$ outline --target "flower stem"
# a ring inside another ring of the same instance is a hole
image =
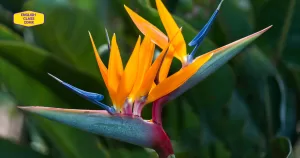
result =
[[[174,153],[171,142],[169,138],[162,127],[163,126],[156,126],[156,136],[154,141],[154,145],[153,149],[158,153],[159,157],[160,158],[167,158],[174,157]]]
[[[168,158],[173,156],[171,155],[174,155],[173,149],[171,143],[169,139],[168,138],[168,142],[167,140],[164,144],[161,145],[165,145],[160,147],[160,148],[154,150],[158,153],[159,157],[160,158]]]
[[[162,126],[162,121],[161,117],[162,109],[164,105],[168,100],[168,98],[169,97],[165,96],[153,102],[152,111],[152,122],[157,125],[158,125],[156,131],[158,132],[156,135],[156,142],[154,143],[155,145],[153,149],[158,153],[159,157],[160,158],[175,158],[171,142],[169,138],[165,132]]]
[[[166,104],[167,98],[168,97],[163,97],[153,102],[152,111],[152,120],[155,124],[162,125],[161,115],[162,111],[162,109],[165,102]]]

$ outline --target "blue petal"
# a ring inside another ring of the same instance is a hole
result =
[[[198,47],[201,43],[207,34],[210,28],[218,13],[220,8],[223,1],[224,0],[222,0],[219,5],[218,7],[211,17],[207,23],[195,37],[189,44],[189,46],[194,46]],[[191,54],[196,51],[195,50],[195,48],[192,53]]]
[[[48,73],[49,75],[58,81],[66,87],[79,95],[83,97],[91,102],[100,106],[106,110],[110,113],[115,113],[115,112],[114,108],[111,107],[104,104],[99,101],[102,101],[104,98],[104,96],[100,94],[89,92],[82,90],[71,85],[61,80],[49,73]]]

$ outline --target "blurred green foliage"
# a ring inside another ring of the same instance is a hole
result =
[[[203,81],[180,97],[170,103],[164,108],[163,117],[164,128],[174,143],[175,157],[228,158],[280,158],[291,157],[291,146],[297,142],[296,124],[298,120],[298,112],[300,89],[300,21],[299,16],[295,16],[300,10],[300,2],[295,0],[225,0],[220,12],[214,25],[198,52],[200,54],[224,45],[262,29],[273,24],[273,27],[237,56]],[[135,1],[117,0],[25,0],[0,1],[0,80],[1,90],[9,95],[17,105],[28,106],[49,106],[65,108],[88,109],[100,109],[95,105],[90,103],[71,92],[48,76],[48,72],[75,86],[85,90],[100,93],[106,96],[106,103],[109,103],[108,94],[97,67],[87,31],[91,32],[103,58],[107,62],[109,54],[106,49],[105,26],[110,34],[116,32],[123,59],[127,60],[137,37],[140,34],[123,8],[123,3],[135,10],[142,16],[163,30],[162,26],[155,8],[155,0],[139,0]],[[16,158],[21,157],[89,158],[104,157],[155,157],[155,153],[150,150],[102,137],[97,136],[39,117],[30,117],[25,127],[28,131],[23,133],[29,139],[18,145],[5,140],[0,140],[0,156]],[[190,41],[209,19],[219,1],[211,0],[164,0],[165,4],[175,17],[178,25],[183,26],[183,33],[186,40]],[[13,25],[13,13],[25,10],[31,10],[45,13],[45,24],[29,28]],[[37,136],[45,148],[50,149],[46,153],[35,147],[28,147],[35,141]],[[146,119],[151,117],[151,107],[147,106],[143,115]],[[173,61],[172,71],[178,70],[179,62]],[[1,92],[0,97],[5,96]],[[6,106],[2,102],[0,106]]]

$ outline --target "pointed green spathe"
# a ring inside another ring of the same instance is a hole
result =
[[[214,56],[197,71],[197,73],[188,80],[180,87],[171,93],[167,96],[165,97],[169,98],[166,100],[172,100],[174,99],[188,90],[204,79],[230,60],[232,58],[236,55],[241,52],[242,48],[243,49],[256,39],[265,32],[273,26],[269,26],[269,27],[250,35],[224,46],[217,49],[213,50]]]

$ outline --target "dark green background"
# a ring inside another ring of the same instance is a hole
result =
[[[236,40],[260,30],[270,25],[274,26],[229,62],[196,86],[166,106],[163,112],[163,121],[165,130],[172,140],[176,157],[227,158],[285,158],[291,155],[291,145],[294,145],[294,157],[297,157],[298,137],[296,129],[300,90],[300,15],[300,0],[225,0],[218,16],[209,34],[198,51],[198,55]],[[65,108],[88,109],[100,109],[95,105],[90,103],[71,92],[48,76],[47,72],[51,73],[63,80],[84,90],[100,93],[106,96],[105,102],[109,105],[109,97],[97,67],[87,31],[91,32],[98,47],[106,43],[104,27],[108,29],[109,34],[116,33],[119,46],[122,53],[123,63],[127,60],[139,33],[123,7],[124,3],[152,23],[163,29],[157,13],[151,7],[155,7],[155,0],[51,0],[0,0],[0,17],[0,106],[6,106],[8,100],[12,101],[17,106],[49,106]],[[67,126],[38,117],[27,117],[24,126],[24,140],[18,144],[5,140],[0,140],[0,157],[23,158],[47,157],[60,158],[139,157],[155,157],[154,151],[93,135]],[[183,34],[188,43],[205,24],[220,2],[216,0],[164,0],[165,5],[175,16],[179,26],[183,26]],[[45,24],[29,28],[14,25],[12,20],[13,14],[25,10],[32,10],[45,14]],[[147,106],[143,114],[144,118],[149,119],[151,115],[151,107]],[[102,51],[102,57],[106,63],[109,55],[107,51]],[[176,60],[172,65],[172,72],[179,70]],[[33,142],[39,144],[40,148],[30,146]],[[48,149],[46,153],[42,152],[41,148]]]

